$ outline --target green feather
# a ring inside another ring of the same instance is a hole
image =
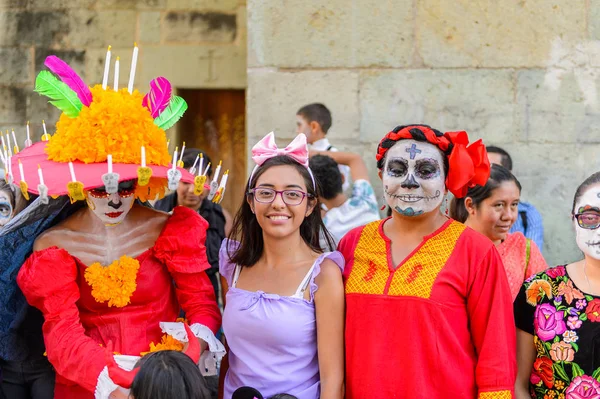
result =
[[[35,87],[34,91],[51,99],[48,101],[62,111],[69,117],[74,118],[78,116],[82,108],[82,104],[76,93],[65,84],[48,71],[41,71],[36,78]]]
[[[166,130],[173,126],[182,116],[187,109],[187,104],[183,98],[177,96],[173,96],[169,103],[168,107],[162,111],[158,117],[154,119],[154,123],[159,127],[164,130]]]

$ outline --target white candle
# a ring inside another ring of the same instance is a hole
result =
[[[30,138],[30,134],[29,121],[27,121],[26,129],[27,137],[25,144],[26,147],[28,147],[32,145],[32,142]]]
[[[23,166],[20,159],[19,160],[18,165],[19,163],[19,169],[21,180],[21,181],[26,182],[24,174]]]
[[[13,156],[12,151],[10,143],[10,136],[7,129],[7,132],[6,137],[8,150],[9,156]]]
[[[195,173],[196,168],[196,164],[197,165],[200,158],[198,154],[197,156],[191,169],[190,168],[190,173]]]
[[[2,134],[0,134],[1,142],[2,140],[2,146],[5,159],[8,156],[6,144],[4,138]]]
[[[204,160],[203,155],[204,154],[200,153],[200,162],[198,170],[198,175],[202,175],[203,170],[203,166]]]
[[[143,146],[141,146],[141,165],[142,167],[146,167],[146,160],[145,147]]]
[[[214,175],[213,178],[214,181],[218,181],[219,176],[222,164],[222,161],[220,161],[217,167]]]
[[[71,176],[72,182],[77,182],[74,170],[74,167],[72,162],[69,162],[69,168]]]
[[[114,81],[114,91],[118,91],[119,72],[119,63],[120,58],[117,56],[115,64]]]
[[[183,156],[185,149],[185,142],[183,142],[183,144],[180,156],[179,157],[179,161],[182,161]]]
[[[12,129],[12,135],[15,147],[15,149],[18,153],[19,149],[19,146],[18,146],[15,134],[14,129]]]
[[[109,174],[113,172],[112,157],[111,153],[110,155],[109,153],[107,156],[108,170],[108,172]]]
[[[207,175],[207,173],[211,165],[211,163],[209,162],[206,167],[203,173],[201,174],[203,175]]]
[[[38,172],[39,180],[41,185],[44,185],[44,180],[42,170],[40,165],[38,163]]]
[[[42,138],[42,139],[47,140],[48,138],[48,134],[46,128],[45,122],[43,119],[42,122],[44,134]]]
[[[178,148],[177,146],[174,152],[173,160],[172,165],[172,170],[176,170],[176,166],[178,158]]]
[[[130,94],[133,92],[133,88],[136,68],[138,55],[138,50],[137,43],[134,43],[134,46],[132,59],[130,73],[128,87],[128,91]]]
[[[108,78],[110,66],[111,54],[111,47],[109,44],[108,48],[105,61],[104,73],[103,76],[102,87],[105,91],[106,90],[108,82]]]
[[[9,156],[8,159],[8,165],[9,175],[12,176],[12,156]]]

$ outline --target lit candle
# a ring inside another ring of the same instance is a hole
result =
[[[199,155],[197,155],[197,156],[192,167],[191,167],[189,171],[190,171],[191,174],[195,174],[196,170],[196,166],[198,163],[199,159]]]
[[[172,170],[176,170],[176,166],[178,158],[178,147],[175,148],[172,164]]]
[[[24,182],[26,181],[25,178],[24,173],[23,166],[20,159],[18,161],[19,166],[19,170],[21,179],[20,180]]]
[[[41,185],[44,185],[44,182],[43,173],[40,165],[38,163],[38,172],[39,180]]]
[[[138,50],[137,43],[134,43],[134,46],[132,59],[130,73],[128,87],[128,91],[130,94],[133,92],[133,88],[136,68],[138,55]]]
[[[9,174],[11,177],[12,179],[12,156],[9,156],[8,159],[8,168]]]
[[[117,56],[115,64],[114,81],[114,91],[118,91],[119,72],[119,63],[120,58]]]
[[[219,176],[221,169],[222,164],[222,160],[221,159],[216,169],[215,173],[213,177],[213,181],[218,181]]]
[[[108,170],[108,174],[113,173],[112,156],[113,155],[109,154],[107,156]]]
[[[108,82],[108,78],[110,66],[111,54],[111,47],[109,44],[108,48],[105,61],[104,73],[103,76],[102,87],[105,91],[106,90]]]
[[[77,180],[75,175],[73,163],[71,162],[69,162],[69,168],[72,181],[72,182],[76,182]]]
[[[143,146],[141,146],[141,167],[146,167],[146,160],[145,147]]]

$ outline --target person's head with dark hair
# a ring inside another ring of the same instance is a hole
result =
[[[211,395],[197,366],[188,355],[177,351],[165,350],[152,353],[143,357],[140,361],[140,368],[132,383],[130,394],[133,399],[210,399]]]
[[[325,234],[328,248],[334,248],[333,240],[324,225],[318,206],[319,202],[317,189],[309,168],[291,156],[272,154],[263,159],[254,169],[246,185],[245,198],[234,219],[230,238],[239,241],[239,248],[229,255],[232,262],[242,266],[249,267],[257,263],[263,253],[265,240],[280,240],[296,235],[314,252],[323,253],[320,244],[320,235]],[[274,138],[271,133],[260,141],[255,148]],[[303,150],[307,151],[305,143]]]
[[[488,154],[489,160],[491,164],[497,164],[502,166],[508,170],[512,172],[513,166],[512,158],[507,151],[502,148],[495,146],[485,146]]]
[[[309,163],[310,167],[313,172],[316,181],[319,187],[321,197],[326,200],[330,200],[339,195],[343,195],[343,176],[339,169],[337,162],[330,157],[325,155],[316,155],[310,158]]]
[[[203,201],[209,194],[209,190],[205,190],[201,195],[196,195],[194,192],[194,184],[180,181],[177,190],[177,204],[189,208],[196,210],[200,209]],[[186,148],[182,159],[185,169],[189,169],[193,167],[199,154],[202,154],[203,158],[203,166],[204,170],[211,162],[211,159],[204,151],[193,148]],[[207,172],[207,179],[205,185],[210,185],[213,173],[212,163]],[[195,167],[199,168],[199,161]]]
[[[450,216],[454,219],[463,223],[477,231],[485,235],[497,244],[506,239],[510,229],[518,217],[518,206],[520,198],[521,186],[516,177],[507,169],[494,163],[491,168],[491,173],[486,185],[471,187],[464,198],[453,198],[450,208]]]
[[[596,172],[583,181],[576,190],[573,201],[572,210],[572,216],[576,232],[576,241],[578,246],[584,254],[587,262],[591,264],[600,262],[600,172]]]
[[[297,133],[303,133],[306,135],[308,143],[312,144],[316,141],[324,138],[332,124],[332,120],[331,113],[327,107],[320,103],[313,103],[301,107],[297,112]]]
[[[399,125],[382,138],[377,148],[376,160],[383,186],[384,196],[388,205],[401,217],[413,218],[432,213],[438,214],[444,197],[448,190],[456,196],[462,196],[469,186],[485,183],[489,174],[489,164],[485,148],[480,140],[469,145],[468,135],[464,131],[443,133],[426,125]]]
[[[21,194],[20,190],[15,190],[5,181],[0,179],[0,227],[5,225],[15,216],[27,206],[27,202]]]
[[[273,396],[272,396],[268,399],[297,399],[297,397],[296,396],[284,393],[280,394],[277,394]]]

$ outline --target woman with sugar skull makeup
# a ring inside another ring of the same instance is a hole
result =
[[[516,390],[517,398],[600,398],[600,368],[597,345],[600,334],[600,171],[586,179],[576,190],[572,207],[572,217],[577,243],[584,256],[582,260],[566,265],[554,267],[537,274],[525,281],[514,303],[514,310],[517,329],[517,358],[519,363]]]
[[[344,275],[346,298],[346,399],[374,398],[512,398],[516,372],[514,327],[509,288],[499,255],[489,239],[440,213],[440,208],[447,191],[462,197],[470,185],[485,184],[489,174],[489,165],[483,144],[479,141],[469,145],[466,132],[442,133],[425,125],[398,126],[381,140],[376,157],[386,202],[394,210],[391,217],[353,230],[344,237],[338,247],[346,259]]]
[[[54,136],[26,148],[11,158],[13,181],[19,184],[24,196],[28,191],[40,195],[22,218],[22,228],[30,233],[26,236],[17,228],[12,236],[1,237],[7,242],[14,238],[18,244],[15,253],[25,261],[18,271],[17,282],[28,302],[42,311],[45,320],[43,329],[48,359],[56,370],[55,398],[126,398],[134,375],[127,373],[143,353],[163,349],[181,349],[197,339],[204,353],[200,363],[201,372],[215,371],[216,357],[224,355],[224,348],[213,335],[220,327],[221,318],[206,271],[209,266],[204,245],[207,223],[196,213],[184,207],[177,207],[171,216],[143,205],[147,201],[163,195],[167,186],[176,187],[179,180],[194,182],[194,175],[175,166],[178,156],[169,154],[165,131],[179,119],[187,107],[180,97],[172,96],[170,83],[163,77],[150,82],[150,92],[145,96],[131,89],[115,90],[98,85],[90,88],[63,62],[51,55],[45,63],[63,82],[47,71],[41,71],[36,81],[36,91],[49,96],[54,104],[63,111]],[[176,322],[182,308],[191,327]]]

